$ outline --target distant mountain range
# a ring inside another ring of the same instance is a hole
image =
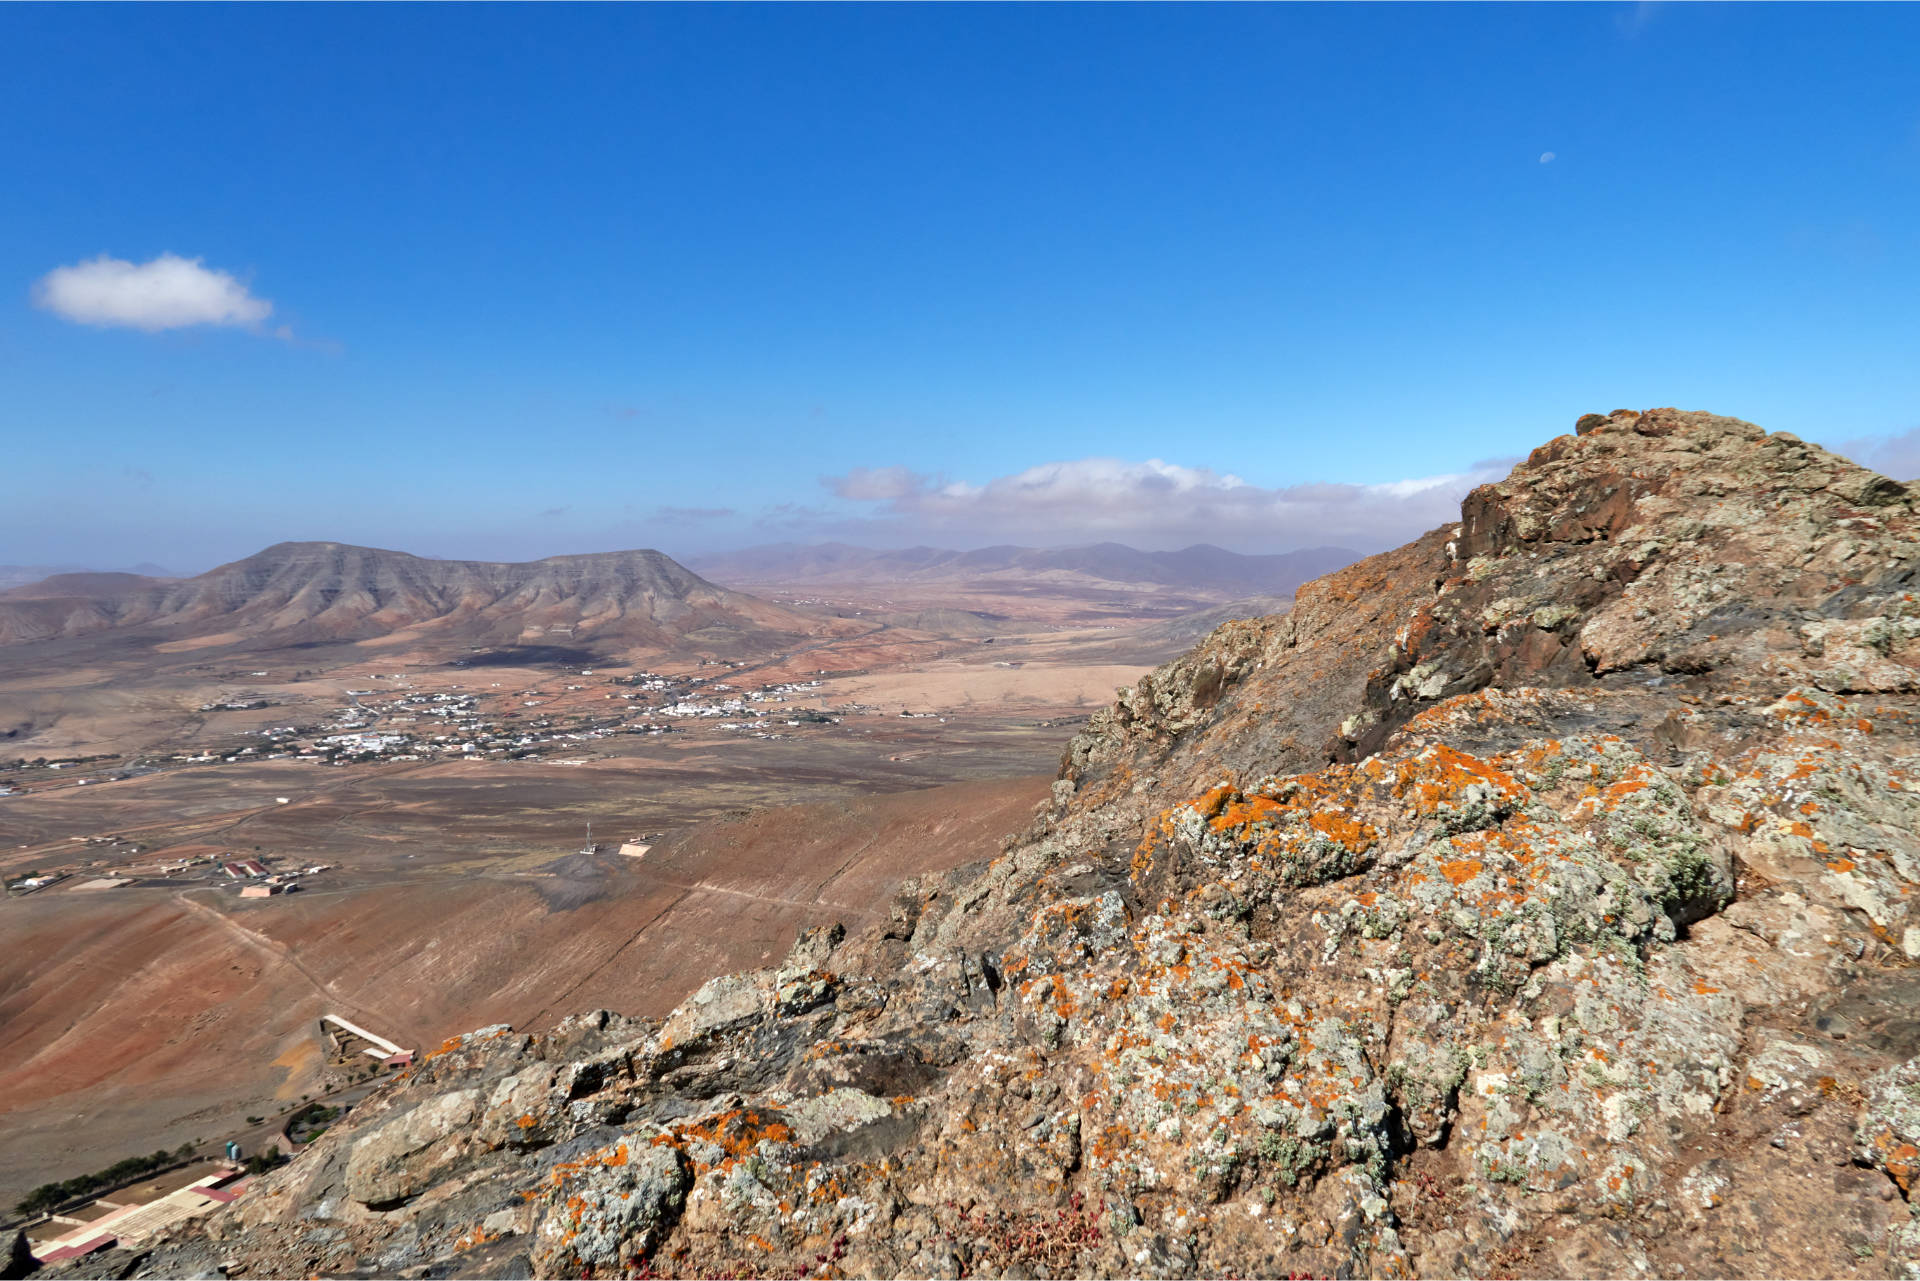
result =
[[[1150,553],[1112,542],[1062,550],[1001,546],[963,552],[929,547],[880,551],[841,544],[764,546],[696,561],[700,574],[653,550],[616,551],[511,563],[445,560],[333,542],[290,542],[194,576],[176,578],[136,572],[68,572],[0,590],[0,646],[109,634],[169,643],[203,639],[210,645],[286,646],[367,640],[388,635],[495,645],[572,645],[596,639],[628,647],[691,648],[737,654],[781,648],[802,637],[857,633],[881,620],[836,619],[788,607],[715,583],[714,578],[764,590],[776,586],[880,585],[988,592],[1153,592],[1198,607],[1251,597],[1287,597],[1303,583],[1359,558],[1343,548],[1317,548],[1277,555],[1245,556],[1207,545]],[[985,616],[887,618],[892,625],[957,634],[999,630]]]
[[[98,572],[87,567],[73,565],[41,566],[0,565],[0,591],[38,582],[53,576],[65,574]],[[106,572],[134,574],[148,577],[167,578],[177,576],[165,567],[144,563],[123,569]]]
[[[401,552],[325,542],[282,543],[195,577],[172,579],[125,573],[70,573],[0,592],[0,645],[135,629],[166,639],[207,636],[286,644],[367,638],[415,628],[424,640],[436,636],[502,644],[609,638],[631,645],[690,643],[724,648],[850,627],[717,586],[655,550],[633,550],[502,563],[426,559]]]
[[[1360,553],[1343,548],[1320,547],[1274,555],[1244,555],[1201,543],[1177,551],[1149,552],[1110,542],[1059,550],[1000,545],[966,552],[920,546],[901,550],[878,550],[837,543],[806,545],[785,542],[690,560],[691,564],[714,580],[754,586],[843,583],[957,584],[971,581],[990,586],[995,580],[1068,579],[1090,584],[1172,587],[1229,598],[1287,595],[1304,583],[1360,559]]]

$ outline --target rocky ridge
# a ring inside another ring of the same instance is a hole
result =
[[[902,887],[888,924],[856,937],[814,930],[779,967],[715,979],[659,1024],[597,1012],[537,1037],[491,1028],[450,1041],[228,1210],[146,1251],[85,1261],[86,1274],[229,1275],[1732,1275],[1920,1276],[1920,1233],[1906,1201],[1920,1167],[1920,916],[1920,582],[1920,512],[1907,489],[1808,444],[1734,419],[1666,409],[1590,416],[1464,504],[1461,523],[1307,585],[1288,616],[1229,624],[1122,695],[1069,745],[1050,805],[994,859]]]

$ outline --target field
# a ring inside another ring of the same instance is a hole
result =
[[[846,617],[908,620],[749,661],[566,647],[327,645],[262,653],[221,634],[205,645],[139,646],[114,635],[0,650],[1,771],[0,872],[16,890],[0,903],[0,1066],[0,1205],[39,1183],[100,1168],[126,1154],[256,1133],[244,1122],[344,1085],[355,1069],[330,1060],[316,1020],[334,1012],[416,1050],[486,1023],[535,1029],[584,1009],[662,1016],[709,976],[775,961],[802,927],[839,920],[853,930],[876,917],[903,876],[990,856],[1032,817],[1075,725],[1185,638],[1165,633],[1172,608],[1151,598],[1094,604],[1074,595],[901,601],[844,595],[832,608]],[[221,864],[247,858],[299,889],[248,899]],[[365,752],[366,735],[408,740]],[[652,846],[641,859],[617,852],[628,841]],[[28,889],[28,873],[61,878]]]

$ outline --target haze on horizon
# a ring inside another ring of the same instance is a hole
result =
[[[0,156],[20,198],[0,204],[0,376],[6,387],[0,562],[200,570],[284,540],[334,540],[455,558],[515,560],[646,545],[679,557],[780,541],[973,547],[981,544],[1384,548],[1450,518],[1461,494],[1585,412],[1669,404],[1734,413],[1812,438],[1902,479],[1920,475],[1920,253],[1911,212],[1920,193],[1919,9],[1725,5],[1463,7],[9,7],[0,11]]]

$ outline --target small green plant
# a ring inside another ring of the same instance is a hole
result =
[[[1487,1167],[1487,1175],[1492,1181],[1514,1185],[1525,1185],[1527,1177],[1525,1170],[1518,1166],[1493,1160]]]
[[[1279,1178],[1289,1187],[1294,1186],[1305,1171],[1312,1166],[1317,1154],[1313,1147],[1297,1138],[1268,1129],[1261,1136],[1258,1153],[1265,1162],[1275,1167]]]
[[[249,1174],[258,1175],[287,1163],[289,1157],[277,1150],[256,1154],[246,1159],[245,1167]]]

